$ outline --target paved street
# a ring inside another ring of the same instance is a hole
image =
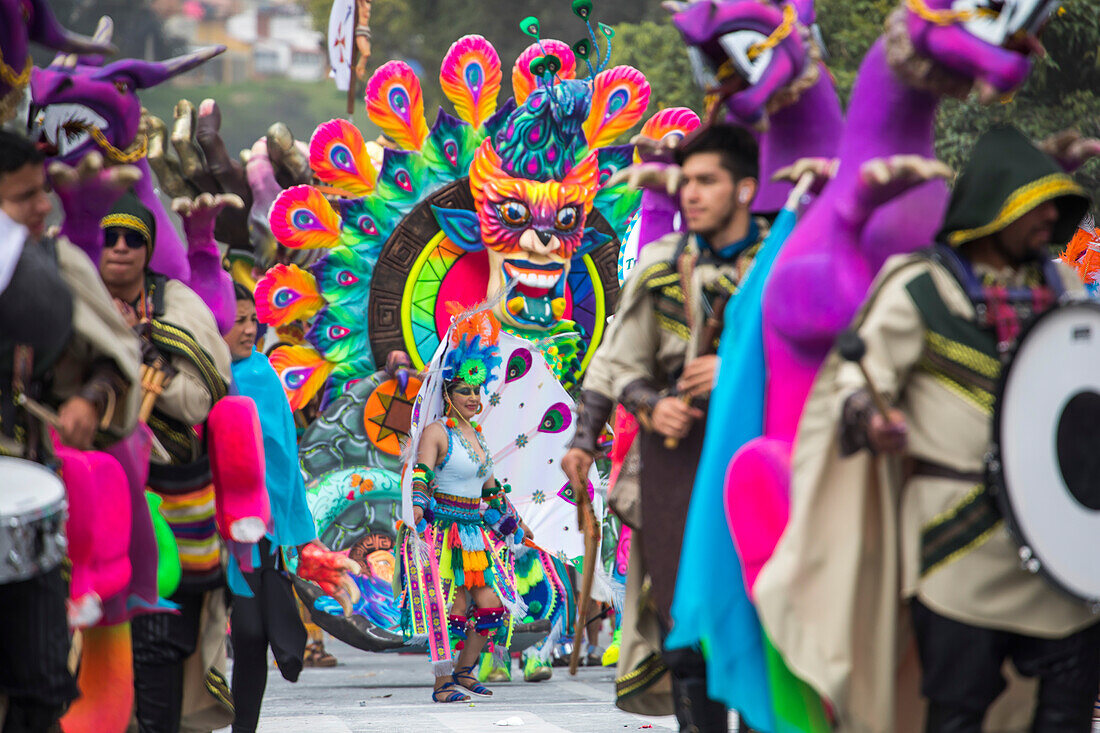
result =
[[[358,733],[364,731],[385,731],[389,733],[435,733],[442,730],[463,733],[512,730],[525,733],[606,733],[646,729],[657,731],[678,729],[673,716],[650,718],[623,713],[613,706],[613,668],[581,668],[576,677],[569,677],[567,669],[555,668],[551,681],[526,684],[517,669],[513,669],[514,682],[495,685],[496,697],[464,704],[438,705],[430,701],[430,676],[425,656],[365,653],[328,638],[325,645],[341,662],[335,669],[305,669],[298,683],[292,686],[271,666],[259,732],[266,733],[307,731],[311,733]]]

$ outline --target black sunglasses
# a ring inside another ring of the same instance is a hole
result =
[[[127,228],[119,227],[110,227],[104,230],[104,245],[107,249],[114,248],[117,244],[120,235],[129,249],[140,249],[145,248],[147,243],[145,238],[141,233]]]

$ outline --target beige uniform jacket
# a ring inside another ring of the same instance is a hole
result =
[[[624,387],[640,379],[646,379],[658,390],[668,387],[687,362],[708,349],[700,342],[705,321],[703,290],[724,278],[733,286],[739,281],[751,259],[751,252],[730,262],[700,264],[692,267],[685,305],[681,280],[673,260],[683,235],[674,232],[648,245],[642,251],[623,289],[616,314],[588,368],[583,386],[616,400],[620,399]],[[672,261],[672,274],[659,277],[656,273],[668,270]],[[697,252],[693,241],[688,246],[690,252]]]
[[[73,336],[55,367],[54,390],[60,403],[78,393],[85,382],[87,366],[103,357],[111,359],[128,386],[115,405],[104,437],[108,443],[128,435],[135,427],[141,400],[140,377],[140,341],[123,319],[100,278],[98,271],[85,253],[64,239],[57,239],[56,244],[60,274],[73,294]]]
[[[165,311],[160,320],[186,330],[211,359],[220,377],[227,383],[231,381],[231,358],[228,347],[222,338],[212,313],[200,297],[181,282],[169,279],[165,285]],[[213,398],[196,365],[191,360],[173,354],[170,359],[172,366],[178,371],[157,401],[157,409],[190,425],[197,425],[204,421],[213,405]]]
[[[915,596],[940,614],[970,624],[1044,637],[1062,636],[1096,621],[1083,604],[1059,591],[1042,578],[1021,570],[1015,546],[999,517],[973,513],[976,523],[964,529],[969,540],[944,557],[931,553],[926,532],[970,507],[980,486],[965,480],[911,476],[912,459],[926,460],[959,472],[980,473],[991,438],[993,398],[988,390],[964,390],[944,366],[943,354],[954,353],[995,382],[1000,369],[996,360],[942,341],[926,327],[907,286],[926,273],[950,312],[968,320],[976,318],[972,304],[950,271],[917,254],[888,260],[856,322],[868,349],[863,361],[876,387],[905,414],[909,429],[907,460],[874,456],[866,451],[843,457],[840,448],[841,413],[846,399],[866,384],[858,368],[832,352],[821,369],[800,420],[792,462],[791,519],[773,555],[761,573],[753,592],[763,625],[790,667],[836,705],[841,730],[885,733],[919,728],[918,672],[903,600]],[[993,730],[1016,730],[993,710],[987,724]],[[1066,283],[1081,288],[1067,268]]]

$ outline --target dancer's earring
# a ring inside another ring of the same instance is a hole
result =
[[[475,414],[481,414],[484,408],[484,405],[479,403],[478,407]]]

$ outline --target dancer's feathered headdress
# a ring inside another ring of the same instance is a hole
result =
[[[502,362],[497,347],[501,325],[490,311],[477,309],[463,313],[460,304],[448,302],[447,307],[454,317],[449,336],[450,347],[443,360],[442,378],[448,383],[460,381],[472,386],[481,387],[492,381],[491,371]]]

